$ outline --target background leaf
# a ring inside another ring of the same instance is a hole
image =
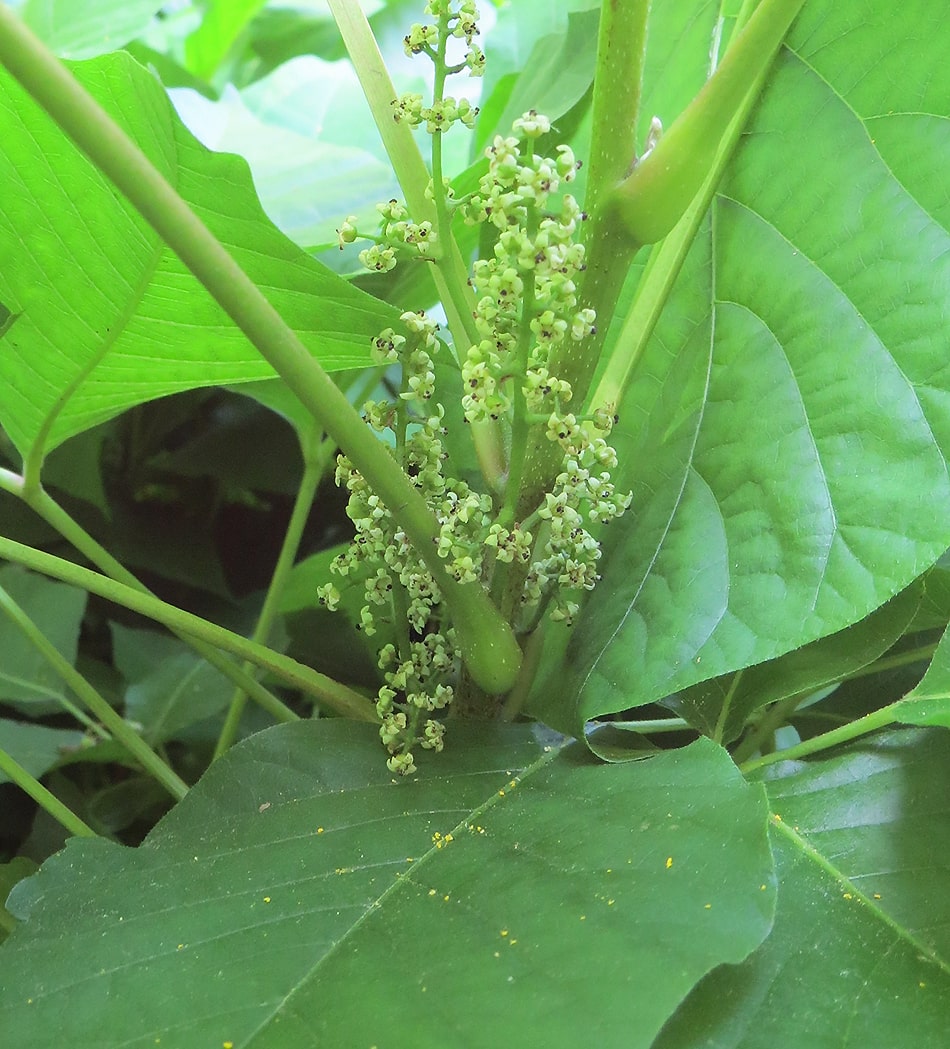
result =
[[[0,570],[0,584],[33,621],[39,630],[70,664],[75,664],[80,626],[87,599],[86,592],[30,573],[14,565],[1,565]],[[0,700],[36,716],[62,710],[62,699],[66,694],[62,681],[48,663],[6,615],[0,615]]]
[[[453,726],[454,746],[410,782],[392,782],[372,728],[334,720],[279,726],[247,741],[228,754],[136,851],[98,840],[75,841],[14,892],[9,909],[22,921],[0,956],[0,1015],[6,1036],[17,1045],[65,1037],[102,1046],[146,1046],[158,1038],[181,1049],[223,1043],[285,1046],[398,1044],[425,1047],[497,1045],[498,1030],[484,1021],[504,1004],[506,1037],[526,1045],[543,1029],[548,1045],[576,1045],[595,1015],[604,1042],[644,1048],[696,980],[721,960],[742,960],[769,931],[773,898],[762,789],[744,783],[724,751],[705,741],[637,765],[593,765],[583,748],[541,744],[528,730]],[[64,1013],[60,991],[69,984],[70,1008]]]
[[[751,713],[770,703],[815,691],[855,673],[878,658],[900,639],[913,619],[920,604],[923,587],[915,583],[860,622],[771,661],[722,677],[699,683],[662,702],[699,730],[723,743],[729,743],[738,737]]]
[[[62,57],[72,59],[83,59],[116,50],[140,34],[164,5],[160,0],[84,0],[80,3],[58,0],[26,0],[19,12],[25,21],[49,47]]]
[[[936,134],[950,91],[950,72],[943,61],[945,35],[924,4],[910,10],[817,2],[805,6],[670,299],[623,405],[614,435],[624,470],[617,480],[634,492],[633,511],[609,531],[603,576],[571,641],[566,665],[538,695],[537,714],[575,733],[589,717],[644,704],[707,678],[767,660],[861,619],[921,574],[950,544],[947,396],[950,386],[941,316],[950,291],[950,257],[946,207],[931,209],[914,176],[906,182],[875,144],[878,130],[898,122],[904,149],[935,151],[942,164],[950,160],[950,136]],[[630,665],[637,666],[636,688],[630,689]]]
[[[5,74],[0,77],[0,133],[8,144],[0,160],[0,177],[7,188],[0,203],[0,300],[16,317],[0,342],[0,420],[22,455],[42,455],[67,438],[136,404],[174,391],[271,377],[274,373],[174,255]],[[206,152],[179,123],[159,83],[126,55],[116,54],[77,66],[74,71],[133,136],[230,251],[327,369],[355,368],[367,363],[369,337],[393,321],[393,310],[352,287],[303,253],[265,220],[241,159]]]
[[[126,717],[142,726],[142,736],[152,745],[177,737],[184,728],[222,711],[228,704],[234,687],[228,679],[177,639],[145,630],[133,630],[114,623],[111,627],[115,667],[125,676],[127,684],[124,699]]]
[[[45,725],[0,718],[0,749],[10,756],[32,776],[39,778],[58,763],[64,750],[79,747],[84,733],[73,730],[52,728]],[[0,783],[10,781],[5,773],[0,770]]]
[[[941,638],[929,667],[919,683],[896,707],[897,720],[907,724],[941,726],[950,728],[950,629]]]
[[[847,1046],[885,1049],[912,1044],[919,1049],[943,1049],[950,1020],[950,833],[947,781],[950,736],[940,731],[903,730],[862,742],[833,759],[780,766],[766,784],[772,807],[782,820],[771,836],[780,880],[775,928],[763,946],[741,966],[719,968],[699,985],[656,1042],[655,1049],[843,1049]]]

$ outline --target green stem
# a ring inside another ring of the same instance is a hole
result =
[[[305,459],[304,470],[284,537],[251,640],[262,645],[267,644],[291,573],[316,492],[334,451],[333,442],[323,441],[314,455]],[[248,692],[239,685],[234,691],[214,752],[214,758],[220,757],[233,743],[246,705]],[[242,669],[251,677],[253,671],[253,664],[245,662]]]
[[[692,201],[685,208],[675,226],[653,250],[608,362],[595,391],[588,401],[589,406],[614,411],[621,402],[681,269],[683,263],[712,200],[723,173],[732,157],[752,109],[758,100],[781,39],[769,53],[753,55],[756,72],[745,83],[745,92],[734,106],[733,115],[720,137],[708,135],[704,142],[704,154],[712,143],[715,147],[707,158],[705,174]],[[786,8],[782,36],[805,0],[791,0],[792,13]],[[734,47],[731,43],[720,67],[725,65]],[[741,16],[736,25],[736,33],[744,26]],[[742,15],[748,15],[749,4],[743,6]],[[774,0],[787,6],[789,0]],[[737,82],[734,76],[731,87],[735,90]],[[703,128],[697,132],[702,137]]]
[[[790,717],[811,692],[800,692],[786,697],[775,703],[765,711],[759,721],[737,747],[733,753],[733,759],[739,766],[758,750],[762,749],[763,743],[773,735],[777,729],[787,722]]]
[[[304,471],[291,515],[274,570],[251,640],[266,645],[299,549],[300,542],[318,486],[334,455],[336,445],[313,423],[307,430],[298,431],[304,466]],[[214,751],[214,758],[221,756],[234,742],[245,706],[246,689],[239,683],[232,696],[227,715]],[[354,392],[348,389],[350,383],[340,384],[357,407],[362,403],[379,381],[379,370],[372,369],[363,373],[363,379]],[[245,663],[242,670],[256,686],[252,664]]]
[[[68,831],[78,837],[97,837],[96,832],[90,827],[8,754],[0,748],[0,771],[32,798],[48,813]]]
[[[638,163],[611,196],[608,208],[634,241],[644,244],[655,243],[667,235],[680,220],[689,204],[700,190],[720,150],[723,139],[754,84],[759,81],[770,65],[805,0],[762,0],[745,25],[734,36],[721,63],[694,99],[661,138],[653,150]]]
[[[736,692],[744,672],[740,670],[733,675],[732,681],[723,702],[717,721],[712,738],[716,742],[721,744],[732,703]]]
[[[896,713],[897,704],[891,704],[848,724],[802,742],[786,749],[751,759],[739,765],[740,771],[745,774],[765,766],[783,761],[800,759],[862,737],[889,725],[896,723],[899,719]]]
[[[88,533],[39,485],[29,489],[22,478],[0,467],[0,489],[20,497],[44,520],[54,528],[94,565],[111,578],[146,594],[151,592]],[[269,690],[263,686],[231,659],[213,647],[188,636],[179,634],[180,638],[254,700],[263,709],[272,713],[280,721],[297,720],[297,715]]]
[[[460,584],[449,575],[434,546],[439,527],[426,502],[316,360],[247,275],[131,139],[10,9],[0,5],[0,60],[39,105],[121,191],[191,271],[349,458],[388,508],[432,573],[454,618],[463,654],[474,679],[491,692],[508,691],[516,676],[522,654],[511,630],[480,586]]]
[[[11,620],[69,688],[124,746],[129,752],[177,801],[187,793],[188,787],[167,764],[158,757],[145,742],[96,690],[65,658],[51,643],[5,589],[0,586],[0,610]]]
[[[629,731],[645,735],[667,733],[693,730],[693,726],[685,719],[679,717],[648,719],[626,722],[608,722],[611,728],[625,731]]]
[[[154,620],[249,661],[318,699],[327,706],[344,716],[371,722],[377,721],[371,704],[362,696],[309,667],[167,603],[67,561],[0,537],[0,557],[63,581],[119,604]],[[289,720],[282,710],[271,710],[272,714],[280,720]]]

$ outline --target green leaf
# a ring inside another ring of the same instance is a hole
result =
[[[913,690],[895,706],[896,719],[907,724],[950,727],[950,627],[941,638],[929,667],[921,680]]]
[[[248,161],[262,205],[270,218],[288,236],[303,247],[337,243],[336,231],[346,216],[356,214],[365,230],[375,231],[379,219],[376,203],[400,195],[391,167],[369,150],[354,148],[353,138],[338,141],[327,137],[325,128],[317,139],[312,127],[307,135],[274,119],[271,112],[267,121],[248,108],[244,96],[229,90],[220,101],[212,102],[193,91],[176,90],[172,97],[180,116],[204,145],[215,150],[238,153]],[[358,84],[351,86],[347,108],[363,116],[353,100],[363,101]],[[311,89],[323,99],[326,76],[311,79]],[[255,84],[258,99],[267,97],[262,83]],[[336,67],[322,63],[321,69],[332,70]]]
[[[160,0],[83,0],[82,4],[50,0],[27,0],[19,12],[26,22],[49,47],[62,57],[73,59],[88,58],[118,49],[140,34],[164,5]]]
[[[0,565],[0,584],[33,621],[39,630],[70,664],[75,663],[79,632],[87,595],[82,591],[25,571],[16,566]],[[61,711],[66,692],[60,678],[19,629],[4,615],[0,615],[0,700],[35,715]]]
[[[660,1026],[702,974],[721,961],[739,962],[760,942],[770,926],[773,898],[763,790],[744,783],[724,751],[705,741],[641,764],[594,765],[581,747],[542,746],[526,729],[453,726],[453,746],[410,782],[392,782],[371,727],[329,721],[280,726],[248,740],[227,755],[136,851],[101,841],[73,841],[12,895],[11,910],[22,921],[0,955],[0,1020],[10,1044],[94,1041],[98,1047],[173,1044],[180,1049],[223,1043],[303,1047],[321,1045],[496,1046],[499,1030],[485,1021],[504,1005],[505,1038],[513,1045],[531,1045],[541,1029],[551,1046],[571,1046],[589,1035],[592,1014],[604,1044],[647,1049]],[[61,1008],[64,987],[69,986],[70,1008]]]
[[[555,121],[579,101],[591,86],[596,52],[599,9],[569,14],[566,30],[543,38],[536,43],[520,75],[511,88],[507,104],[493,128],[479,122],[475,148],[487,146],[493,133],[510,135],[512,122],[530,109],[534,109]]]
[[[201,24],[188,37],[185,42],[186,63],[189,70],[205,80],[209,81],[238,37],[264,4],[265,0],[207,0]]]
[[[175,738],[187,727],[222,711],[228,704],[234,687],[231,682],[178,639],[148,631],[130,629],[115,623],[111,625],[115,666],[126,677],[125,717],[142,726],[142,735],[151,746]]]
[[[950,742],[944,733],[904,730],[865,741],[831,760],[786,766],[766,785],[774,811],[782,818],[771,834],[779,878],[779,900],[774,929],[765,944],[741,966],[719,968],[700,984],[658,1039],[653,1049],[797,1049],[801,1047],[883,1049],[909,1045],[922,1049],[942,1049],[950,1021],[950,872],[944,859],[950,849],[950,808],[945,784]]]
[[[34,861],[19,855],[9,862],[0,864],[0,944],[4,941],[15,926],[15,920],[5,907],[5,902],[12,888],[21,880],[35,873],[38,866]]]
[[[739,736],[750,714],[768,704],[793,696],[815,691],[855,673],[882,655],[903,635],[919,607],[923,588],[915,583],[861,622],[773,660],[730,675],[697,684],[665,700],[664,704],[689,721],[694,727],[725,744]]]
[[[0,358],[0,421],[23,456],[38,460],[63,440],[136,404],[174,391],[267,378],[274,374],[208,294],[140,218],[5,74],[0,77],[0,133],[8,144],[0,158],[0,177],[6,189],[0,202],[0,299],[17,317],[2,338]],[[367,363],[369,337],[391,322],[394,311],[352,287],[299,250],[267,221],[254,194],[244,160],[206,152],[178,121],[159,83],[127,56],[119,53],[74,67],[81,80],[131,134],[230,251],[327,369],[355,368]]]
[[[939,148],[940,164],[950,164],[950,137],[934,142],[934,116],[945,113],[950,87],[943,24],[918,3],[919,19],[897,8],[808,2],[792,33],[627,393],[614,436],[624,469],[616,479],[634,494],[632,511],[608,531],[603,576],[570,643],[565,672],[557,668],[535,707],[540,716],[574,734],[591,717],[653,701],[700,681],[768,660],[862,619],[922,573],[950,544],[949,428],[945,408],[950,382],[939,332],[950,287],[949,210],[930,210],[915,177],[906,182],[874,144],[894,113],[905,137],[915,127],[914,151]],[[907,113],[933,114],[916,122]]]
[[[43,725],[0,718],[0,748],[35,778],[39,778],[58,763],[64,749],[78,747],[83,739],[83,733],[79,731],[53,728]],[[0,783],[9,782],[9,778],[0,770]]]

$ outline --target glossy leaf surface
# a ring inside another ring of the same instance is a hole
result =
[[[942,1049],[950,1021],[950,872],[945,859],[950,849],[946,772],[950,754],[950,737],[945,732],[910,730],[889,734],[848,749],[840,757],[782,768],[766,785],[774,812],[782,818],[771,834],[779,878],[779,901],[775,927],[763,947],[739,967],[725,966],[703,981],[657,1040],[655,1049],[841,1049],[858,1045],[871,1049],[913,1045],[918,1049]]]
[[[705,741],[646,762],[615,767],[593,764],[583,748],[543,744],[524,729],[456,731],[455,745],[411,782],[392,782],[371,727],[328,721],[279,726],[232,750],[136,851],[99,841],[73,841],[10,899],[11,913],[24,920],[0,955],[0,1018],[13,1045],[61,1040],[110,1046],[175,1045],[183,1049],[227,1042],[249,1046],[331,1045],[495,1046],[498,1032],[485,1022],[503,1000],[507,1038],[526,1045],[542,1027],[552,1045],[577,1045],[595,1012],[604,1043],[647,1048],[660,1026],[700,977],[721,961],[739,962],[770,929],[773,890],[763,793],[741,779],[725,752]],[[70,1009],[62,1011],[62,993],[69,986]],[[400,1034],[393,1044],[392,1018],[399,1017]]]
[[[637,371],[613,435],[624,463],[619,482],[634,491],[633,509],[609,533],[603,576],[571,641],[566,666],[535,704],[539,715],[575,732],[591,717],[653,701],[696,682],[775,657],[863,618],[925,570],[950,544],[950,497],[946,461],[950,446],[946,407],[950,383],[942,331],[944,306],[950,291],[950,207],[909,159],[923,152],[932,166],[950,161],[945,118],[950,76],[944,61],[944,24],[925,3],[902,8],[809,2],[795,25]]]
[[[914,584],[861,622],[773,660],[726,676],[699,683],[664,701],[667,706],[704,733],[728,744],[739,736],[749,715],[764,706],[788,697],[814,692],[860,670],[882,655],[905,633],[920,604],[923,588]]]

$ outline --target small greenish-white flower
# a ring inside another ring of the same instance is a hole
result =
[[[341,596],[338,590],[332,583],[328,582],[318,587],[316,593],[319,600],[329,611],[335,611],[338,607]]]
[[[359,259],[361,264],[370,270],[374,270],[378,272],[387,272],[393,269],[396,264],[395,251],[389,246],[373,245],[359,253]]]
[[[401,753],[392,755],[387,761],[387,768],[392,772],[403,776],[407,776],[415,773],[417,769],[411,752],[406,751]]]
[[[349,215],[345,220],[341,226],[337,231],[340,250],[343,250],[345,244],[351,243],[356,240],[359,235],[357,229],[358,218],[353,215]]]
[[[415,22],[411,27],[409,32],[404,39],[404,50],[407,56],[411,57],[421,52],[435,49],[438,45],[438,27],[434,25],[423,25]]]
[[[513,129],[522,132],[526,137],[533,139],[551,131],[551,124],[549,118],[532,109],[514,121]]]

